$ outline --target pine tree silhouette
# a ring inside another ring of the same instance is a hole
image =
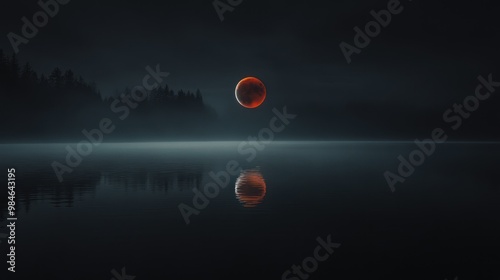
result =
[[[69,69],[64,71],[58,67],[54,68],[48,76],[44,74],[38,74],[30,63],[25,63],[21,70],[16,55],[8,57],[0,48],[0,110],[6,116],[0,118],[0,123],[9,134],[12,139],[18,138],[41,137],[61,137],[65,135],[74,135],[81,136],[82,128],[95,127],[103,117],[113,114],[111,106],[115,100],[121,100],[123,96],[131,95],[131,88],[127,87],[122,91],[118,91],[112,96],[103,96],[95,83],[86,81]],[[130,117],[130,121],[124,131],[138,127],[142,129],[149,129],[153,135],[160,130],[166,130],[166,127],[183,129],[183,122],[171,122],[165,125],[165,119],[172,119],[192,120],[193,123],[205,121],[214,118],[213,111],[204,106],[202,94],[198,88],[195,93],[181,89],[177,93],[167,85],[147,92],[148,98],[142,102]]]

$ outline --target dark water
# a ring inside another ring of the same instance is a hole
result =
[[[392,193],[383,176],[385,170],[396,171],[399,154],[406,155],[416,147],[410,143],[275,142],[268,146],[250,163],[237,151],[237,142],[209,143],[172,143],[104,144],[96,149],[70,174],[65,174],[62,184],[58,181],[50,165],[54,161],[64,162],[65,145],[0,145],[0,165],[7,179],[7,168],[15,167],[17,181],[16,278],[10,273],[0,279],[121,279],[111,272],[115,269],[120,277],[122,268],[137,279],[282,279],[283,273],[314,254],[319,238],[341,244],[326,261],[321,261],[307,279],[441,279],[500,279],[500,144],[442,144],[406,182],[396,186],[397,191]],[[213,180],[207,174],[224,170],[229,160],[236,160],[244,171],[239,175],[230,177],[230,183],[186,224],[179,209],[179,204],[193,205],[193,188],[203,191],[205,185]],[[7,245],[4,238],[0,246],[3,275],[7,268],[6,261]],[[6,232],[6,202],[2,200],[2,217],[0,233]],[[302,279],[291,274],[288,279]]]

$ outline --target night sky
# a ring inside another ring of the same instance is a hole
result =
[[[366,139],[385,139],[427,137],[433,127],[442,125],[442,112],[474,92],[478,76],[493,73],[493,80],[500,80],[499,62],[500,28],[496,1],[459,2],[455,1],[401,1],[402,13],[392,16],[392,21],[360,53],[352,56],[352,63],[348,64],[339,47],[342,41],[353,45],[354,27],[363,28],[372,18],[369,11],[387,9],[387,1],[244,1],[231,12],[226,12],[222,23],[211,1],[184,0],[180,1],[136,0],[123,1],[73,0],[61,6],[59,12],[27,45],[21,44],[18,58],[23,62],[29,61],[38,72],[49,73],[56,66],[73,71],[88,80],[95,81],[104,95],[112,95],[117,89],[140,84],[147,65],[160,64],[163,71],[171,72],[166,81],[171,87],[202,91],[206,103],[217,111],[221,121],[230,127],[250,123],[259,128],[270,118],[272,108],[286,106],[299,117],[289,135],[301,138]],[[23,15],[31,19],[40,8],[35,0],[6,1],[0,13],[0,47],[7,53],[13,53],[7,35],[11,31],[20,35]],[[492,130],[500,124],[498,109],[499,97],[492,96],[470,120],[471,128],[465,128],[457,138],[486,139],[499,139],[500,133]],[[247,76],[259,77],[268,89],[267,101],[256,112],[238,105],[234,97],[234,89],[238,81]]]

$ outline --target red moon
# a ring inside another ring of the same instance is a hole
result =
[[[236,87],[235,91],[235,95],[237,100],[243,107],[248,108],[256,108],[260,106],[264,101],[266,97],[267,93],[266,88],[262,81],[254,77],[248,77],[241,80]]]

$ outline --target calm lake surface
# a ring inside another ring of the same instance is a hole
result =
[[[438,145],[435,153],[392,193],[383,175],[386,170],[397,172],[399,154],[406,156],[417,147],[411,143],[369,142],[275,142],[258,151],[253,161],[238,152],[238,142],[190,142],[186,143],[165,143],[101,144],[71,172],[63,175],[64,181],[59,182],[51,166],[52,161],[65,162],[66,144],[0,145],[0,165],[6,182],[8,168],[16,168],[17,221],[16,226],[16,277],[3,279],[88,279],[121,280],[112,271],[121,275],[122,268],[136,279],[282,279],[283,273],[312,256],[320,238],[341,244],[326,261],[322,261],[308,279],[455,279],[500,279],[500,144],[451,143]],[[181,203],[193,207],[194,188],[203,192],[204,186],[213,181],[208,173],[223,171],[230,160],[238,162],[243,172],[230,178],[229,184],[196,215],[192,215],[188,226],[178,208]],[[5,199],[8,187],[4,184],[0,233],[6,233],[7,205]],[[6,271],[7,239],[1,239],[2,276]],[[300,278],[291,274],[288,279],[296,280]]]

